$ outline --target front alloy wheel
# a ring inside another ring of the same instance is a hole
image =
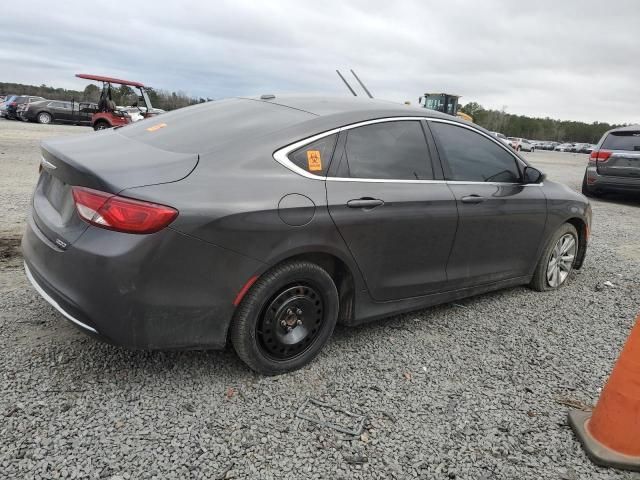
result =
[[[49,113],[45,112],[40,112],[42,113],[39,113],[37,118],[39,123],[43,124],[47,124],[51,123],[52,119],[51,115]]]
[[[554,247],[547,266],[546,278],[550,287],[556,288],[563,284],[569,275],[573,265],[577,249],[574,237],[571,233],[565,233],[557,242]]]
[[[572,224],[566,223],[559,227],[549,240],[542,254],[537,263],[536,268],[530,283],[531,288],[540,291],[545,291],[557,289],[566,284],[571,273],[577,257],[578,247],[578,234],[576,229]]]

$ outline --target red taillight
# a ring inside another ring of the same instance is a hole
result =
[[[177,217],[178,211],[170,207],[153,203],[118,196],[108,193],[83,187],[73,187],[72,191],[78,214],[84,220],[93,225],[103,228],[127,233],[142,234],[154,233],[166,227]]]
[[[612,154],[612,152],[607,150],[594,150],[591,154],[589,159],[590,163],[603,163],[607,161],[609,161],[608,160]]]

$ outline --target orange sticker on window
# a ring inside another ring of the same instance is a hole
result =
[[[146,130],[150,132],[153,132],[163,128],[167,126],[166,123],[160,123],[147,128]]]
[[[322,171],[322,166],[320,152],[317,150],[307,150],[308,170],[311,171]]]

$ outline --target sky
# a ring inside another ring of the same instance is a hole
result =
[[[446,92],[461,95],[461,103],[476,101],[486,108],[503,109],[510,113],[592,122],[640,123],[640,0],[543,0],[531,1],[495,0],[390,1],[368,0],[316,1],[190,1],[162,0],[127,2],[116,0],[105,2],[81,0],[3,0],[0,24],[0,81],[83,89],[88,82],[74,77],[74,73],[92,73],[140,81],[151,86],[214,99],[270,93],[301,93],[351,95],[334,71],[354,69],[375,97],[414,104],[424,92]],[[349,73],[350,84],[358,86]]]

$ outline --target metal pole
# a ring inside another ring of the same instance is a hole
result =
[[[357,95],[356,93],[348,83],[341,73],[336,68],[336,71],[339,76],[345,84],[350,91],[354,96],[358,96]]]
[[[352,74],[356,79],[361,86],[369,97],[369,98],[373,98],[373,97],[369,91],[363,83],[356,74],[352,68],[351,70],[350,70]]]

